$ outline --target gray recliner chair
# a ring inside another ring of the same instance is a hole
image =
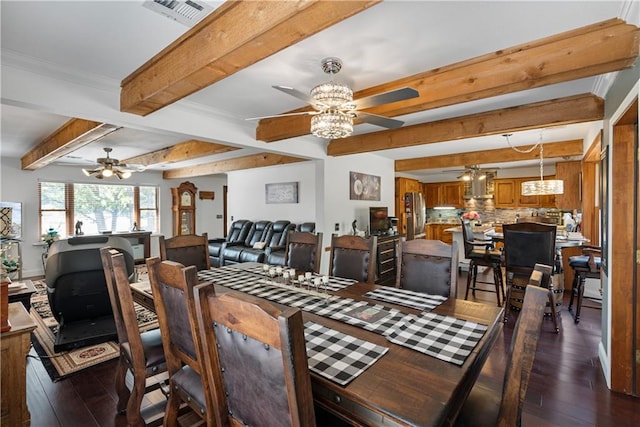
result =
[[[100,248],[108,246],[118,250],[124,254],[128,273],[133,279],[135,269],[132,245],[126,238],[115,236],[82,236],[54,242],[49,249],[45,270],[48,300],[54,317],[59,323],[53,351],[57,352],[117,339],[116,329],[100,253]]]

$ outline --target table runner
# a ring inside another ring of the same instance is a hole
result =
[[[458,365],[462,365],[475,346],[480,340],[488,327],[478,323],[432,313],[423,313],[417,316],[409,315],[398,329],[387,335],[387,339],[392,342]]]
[[[432,295],[399,288],[381,288],[368,292],[363,296],[365,297],[417,309],[423,311],[432,310],[446,300],[448,298],[438,295]]]
[[[219,269],[198,272],[200,280],[212,280],[217,284],[262,298],[346,323],[383,335],[392,342],[457,365],[462,364],[486,331],[488,326],[451,317],[424,312],[419,315],[406,314],[394,309],[378,304],[330,295],[326,297],[308,293],[303,289],[271,284],[263,276],[236,269],[226,268],[226,272]],[[376,318],[364,319],[359,313],[375,313]]]
[[[309,369],[324,377],[341,385],[346,385],[372,365],[387,352],[388,348],[374,344],[340,332],[310,321],[305,323],[305,335]]]
[[[327,285],[327,289],[333,291],[338,291],[358,282],[356,280],[332,276],[329,276],[329,282]],[[221,269],[227,269],[227,271],[232,269],[238,271],[246,271],[260,276],[266,279],[263,268],[263,265],[258,265],[254,266],[246,267],[241,264],[236,264],[236,265],[221,267]],[[323,276],[316,273],[312,273],[312,280],[315,278],[320,278]],[[292,280],[298,285],[298,279]]]

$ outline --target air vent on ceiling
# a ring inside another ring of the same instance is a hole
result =
[[[212,11],[214,8],[202,1],[197,2],[192,0],[181,1],[161,0],[152,0],[143,2],[143,6],[147,8],[185,25],[191,27]]]

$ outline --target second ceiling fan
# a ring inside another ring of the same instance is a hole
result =
[[[402,126],[405,122],[387,117],[365,112],[360,110],[380,105],[418,97],[420,92],[412,88],[407,87],[354,100],[352,91],[348,86],[334,81],[332,77],[342,69],[342,61],[338,58],[330,57],[322,60],[322,68],[324,72],[331,75],[331,81],[315,86],[308,95],[292,87],[275,85],[274,88],[304,101],[311,105],[316,111],[307,111],[252,118],[248,120],[298,115],[311,115],[311,133],[318,137],[330,139],[343,138],[349,136],[353,131],[353,119],[357,118],[365,122],[392,129]]]

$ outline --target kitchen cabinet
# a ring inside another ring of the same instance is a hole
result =
[[[563,181],[564,194],[555,196],[555,204],[558,209],[566,210],[581,209],[581,161],[569,161],[567,162],[558,162],[556,165],[556,179]]]
[[[507,208],[516,206],[516,181],[513,179],[494,179],[494,206],[497,208]]]
[[[446,223],[429,223],[426,227],[426,233],[427,239],[432,240],[439,240],[452,245],[453,238],[453,234],[450,232],[446,232],[445,230],[456,227],[456,224]]]
[[[430,183],[424,184],[424,191],[426,206],[428,208],[433,208],[439,206],[446,206],[460,208],[464,207],[463,192],[464,194],[464,186],[462,182],[455,181],[453,182]]]
[[[521,193],[522,182],[539,179],[539,177],[529,177],[527,178],[520,178],[498,179],[494,180],[494,206],[497,208],[511,208],[515,207],[528,208],[539,208],[541,207],[556,208],[556,195],[537,196],[523,196]],[[546,176],[545,179],[554,179],[554,176]]]

